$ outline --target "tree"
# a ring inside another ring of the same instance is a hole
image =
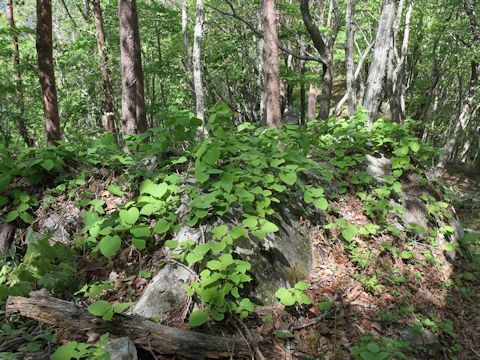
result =
[[[205,132],[204,116],[205,108],[204,90],[203,88],[201,64],[201,45],[203,33],[204,14],[203,5],[203,0],[196,0],[196,11],[194,37],[192,58],[193,72],[193,78],[195,97],[195,107],[196,117],[202,121],[202,131]]]
[[[102,8],[101,7],[100,0],[93,0],[93,14],[95,22],[97,43],[98,47],[100,69],[102,74],[104,97],[104,126],[106,131],[109,132],[115,133],[116,131],[115,121],[114,100],[113,90],[110,78],[110,73],[108,65],[107,53],[105,48],[106,44],[103,22]]]
[[[266,120],[268,125],[275,128],[280,128],[282,124],[281,105],[280,86],[279,57],[277,28],[276,23],[276,11],[275,0],[264,0],[263,5],[264,27],[264,70],[265,82],[266,104]]]
[[[366,90],[363,102],[363,106],[367,109],[369,118],[368,121],[371,126],[376,119],[380,103],[384,81],[389,47],[396,11],[396,0],[384,0],[377,30],[372,61],[369,69],[369,73],[366,85]]]
[[[346,19],[346,40],[345,44],[346,60],[346,68],[348,107],[348,112],[349,116],[352,116],[356,109],[356,85],[355,74],[354,51],[354,38],[353,19],[355,12],[355,0],[347,0]]]
[[[333,32],[331,36],[323,36],[315,24],[311,15],[309,5],[309,0],[300,0],[300,8],[304,24],[316,49],[319,54],[323,69],[323,81],[320,108],[320,118],[324,119],[328,118],[330,111],[330,104],[332,95],[333,79],[333,49],[340,27],[340,18],[337,0],[331,0],[332,9],[334,14]],[[329,20],[326,26],[330,26]]]
[[[16,32],[17,31],[14,18],[14,11],[13,0],[7,0],[6,15],[8,23],[12,32],[12,58],[14,71],[15,93],[18,103],[18,124],[19,132],[27,146],[32,147],[34,143],[33,139],[29,136],[24,116],[24,107],[23,88],[21,72],[19,67],[20,65],[20,59],[18,42],[18,38]]]
[[[125,134],[133,134],[145,132],[147,128],[143,83],[143,73],[141,63],[141,49],[138,25],[138,18],[135,0],[118,0],[119,14],[120,43],[121,55],[122,85],[122,114],[123,130]]]
[[[47,145],[54,147],[61,138],[60,119],[59,115],[53,58],[52,20],[52,5],[51,0],[37,0],[36,5],[37,16],[36,37],[36,46],[38,62],[38,71],[40,83],[42,90],[42,97],[44,112],[44,117],[45,133],[47,141]]]

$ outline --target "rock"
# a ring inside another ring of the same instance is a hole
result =
[[[370,155],[366,155],[367,163],[367,173],[373,177],[378,184],[386,184],[386,177],[391,175],[392,170],[391,169],[391,160],[383,156],[379,158]]]
[[[183,284],[191,282],[194,278],[193,273],[183,266],[172,263],[167,263],[155,276],[148,285],[139,299],[129,313],[141,316],[147,318],[157,318],[161,319],[168,313],[176,308],[181,307],[186,298],[186,294],[182,287]],[[192,240],[197,243],[203,238],[202,230],[197,228],[192,228],[185,226],[176,234],[174,239],[181,243],[187,240]]]
[[[73,237],[77,230],[81,219],[80,216],[80,210],[73,206],[68,206],[65,208],[61,209],[57,212],[51,212],[47,217],[39,219],[37,226],[37,235],[42,236],[50,234],[50,243],[60,242],[69,245],[71,244]]]
[[[426,230],[429,228],[428,223],[428,218],[429,213],[428,209],[424,203],[420,199],[415,196],[411,195],[404,195],[402,202],[402,206],[404,210],[404,213],[402,217],[403,222],[406,226],[411,225],[409,226],[421,227]]]
[[[117,337],[109,339],[107,346],[107,351],[109,352],[111,360],[138,360],[137,350],[133,341],[126,337]]]
[[[425,348],[431,351],[433,355],[439,355],[442,350],[442,346],[438,337],[431,331],[422,327],[406,327],[399,330],[399,334],[404,340],[408,341],[411,347],[415,349],[420,349]]]

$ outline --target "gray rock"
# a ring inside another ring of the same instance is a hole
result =
[[[373,177],[378,184],[386,184],[386,176],[390,176],[392,172],[391,165],[391,160],[383,156],[379,158],[370,155],[366,155],[367,163],[367,173]]]
[[[426,349],[430,350],[434,354],[440,354],[442,350],[442,346],[439,339],[433,332],[428,329],[421,327],[419,329],[411,327],[404,327],[406,328],[399,329],[399,333],[402,338],[410,343],[410,346],[415,349]]]
[[[194,277],[191,271],[184,267],[173,263],[167,263],[156,275],[148,285],[139,299],[129,313],[147,318],[163,318],[166,314],[182,305],[186,297],[186,293],[182,288],[183,284],[191,282]],[[201,229],[184,226],[176,235],[174,239],[181,243],[188,240],[192,240],[197,244],[202,238],[203,234]]]
[[[409,225],[414,226],[421,227],[427,230],[429,228],[428,223],[428,218],[429,213],[428,209],[424,203],[420,199],[415,196],[409,195],[405,195],[402,200],[402,204],[404,211],[405,209],[402,219],[405,225]]]
[[[37,235],[42,236],[50,234],[50,243],[60,242],[68,245],[71,244],[74,235],[78,229],[81,218],[80,217],[80,210],[73,206],[67,206],[67,207],[56,212],[51,212],[48,217],[39,219],[37,226]]]
[[[111,360],[138,360],[137,350],[133,341],[126,337],[118,337],[109,339],[107,346],[107,351],[109,352]]]

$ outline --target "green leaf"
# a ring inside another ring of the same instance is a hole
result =
[[[19,215],[19,212],[15,210],[11,211],[7,214],[6,220],[7,222],[11,222],[15,220]]]
[[[186,256],[186,260],[189,265],[191,265],[200,261],[203,260],[204,256],[204,254],[192,252]]]
[[[253,228],[258,225],[258,221],[254,218],[253,218],[250,217],[243,220],[243,224],[249,228]]]
[[[348,225],[344,227],[342,227],[341,232],[342,235],[346,241],[352,241],[354,236],[358,234],[358,228],[352,225]]]
[[[220,239],[221,238],[228,233],[228,226],[224,225],[222,225],[215,227],[213,230],[213,234],[216,239]]]
[[[290,331],[286,330],[277,330],[273,333],[275,337],[283,339],[288,338],[292,338],[295,336]]]
[[[367,348],[370,352],[374,353],[378,353],[380,351],[380,347],[375,343],[371,342],[372,343],[368,343]]]
[[[208,149],[204,155],[203,154],[202,160],[208,164],[213,165],[217,162],[220,156],[220,151],[218,147],[213,147],[209,149]]]
[[[184,156],[181,157],[173,161],[172,160],[172,164],[181,164],[186,162],[189,160]]]
[[[137,250],[142,250],[146,248],[146,241],[147,240],[134,238],[130,241],[132,241],[132,243]]]
[[[105,257],[110,258],[118,252],[118,251],[121,247],[121,241],[120,237],[116,235],[117,236],[106,236],[101,239],[98,246],[100,251]]]
[[[163,219],[162,219],[158,221],[157,221],[155,225],[153,230],[156,234],[160,234],[160,235],[165,233],[169,230],[171,226],[170,222],[167,221]]]
[[[292,295],[291,291],[287,290],[287,289],[282,287],[276,291],[275,295],[280,301],[284,306],[290,306],[294,305],[296,301]]]
[[[200,326],[206,323],[208,319],[208,312],[199,310],[194,310],[191,314],[189,318],[189,325],[191,328]]]
[[[328,208],[328,203],[326,199],[322,197],[320,197],[313,202],[314,206],[321,210],[326,211]]]
[[[49,159],[46,159],[40,164],[44,169],[48,171],[52,170],[55,164],[53,160]]]
[[[293,185],[297,180],[297,174],[294,172],[290,172],[286,173],[280,173],[279,176],[281,180],[285,183],[289,185]]]
[[[295,284],[295,289],[302,291],[304,291],[310,288],[310,285],[305,282],[302,281]]]
[[[140,270],[138,274],[140,276],[146,279],[150,278],[152,274],[150,274],[152,273],[146,270]]]
[[[211,270],[220,270],[222,267],[222,262],[218,260],[212,260],[208,262],[207,263],[207,268],[209,268]]]
[[[134,302],[127,302],[125,303],[120,303],[116,305],[113,307],[113,311],[116,313],[121,313],[123,312],[130,307],[133,303]]]
[[[234,175],[231,173],[225,172],[220,179],[220,183],[223,188],[229,193],[230,193],[233,187]]]
[[[131,208],[127,210],[120,210],[119,215],[121,223],[130,225],[134,225],[138,219],[140,215],[138,208],[134,207]]]
[[[407,260],[412,258],[415,256],[410,252],[405,250],[403,251],[402,251],[401,255],[402,259],[406,259]]]
[[[20,217],[25,223],[29,224],[33,223],[33,218],[30,214],[26,212],[22,212],[21,214],[20,212]]]
[[[133,227],[130,230],[130,232],[134,237],[139,238],[149,238],[151,234],[150,232],[150,228],[148,226],[144,225],[141,225]]]
[[[421,146],[422,145],[418,142],[413,142],[409,144],[410,147],[412,151],[416,153],[417,152],[420,150]]]
[[[140,194],[148,194],[153,196],[157,198],[161,198],[167,192],[168,188],[168,184],[164,183],[156,184],[150,180],[148,179],[143,181],[140,185]]]
[[[179,242],[176,240],[168,240],[166,241],[165,242],[165,247],[167,247],[169,249],[174,249],[178,246]]]
[[[223,268],[225,268],[232,264],[234,261],[234,260],[231,254],[225,254],[221,256],[220,255],[219,259],[223,265]]]
[[[79,343],[75,341],[71,341],[57,348],[56,350],[50,357],[51,360],[69,360],[73,358],[77,358],[78,351],[77,353],[76,349]]]
[[[1,178],[0,176],[0,191],[4,191],[10,183],[12,178],[10,175],[5,175],[2,174]]]
[[[109,302],[108,302],[104,300],[98,300],[88,306],[88,310],[92,315],[97,316],[102,316],[112,307]]]
[[[122,197],[123,195],[123,193],[120,187],[116,184],[113,184],[113,183],[108,186],[108,190],[110,193],[119,197]]]
[[[261,222],[261,231],[265,232],[266,233],[273,233],[279,231],[279,228],[273,223],[267,220],[262,219]]]

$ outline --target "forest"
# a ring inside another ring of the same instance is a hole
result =
[[[124,359],[273,359],[378,360],[411,359],[480,359],[480,1],[472,0],[4,0],[0,6],[0,359]]]

